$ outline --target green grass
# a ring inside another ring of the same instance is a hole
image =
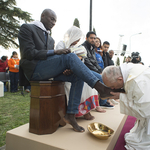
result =
[[[30,99],[30,93],[26,94],[24,91],[25,95],[26,96],[22,96],[20,91],[16,93],[5,92],[4,95],[4,97],[0,97],[0,147],[6,144],[5,142],[6,138],[6,132],[12,129],[29,122],[29,117]]]

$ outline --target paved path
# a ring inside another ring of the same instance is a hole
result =
[[[6,145],[5,145],[1,147],[0,146],[0,150],[5,150]]]

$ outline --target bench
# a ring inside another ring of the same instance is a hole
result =
[[[64,87],[64,82],[56,81],[30,81],[31,86],[30,111],[29,131],[29,132],[34,133],[39,135],[44,134],[50,134],[55,132],[59,126],[64,126],[67,124],[63,121],[63,117],[65,116],[67,105],[66,97]]]

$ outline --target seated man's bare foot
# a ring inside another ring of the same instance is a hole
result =
[[[64,118],[63,119],[66,123],[70,124],[76,132],[83,132],[86,130],[84,128],[78,125],[75,118],[75,114],[66,114]]]
[[[92,113],[88,112],[90,113],[88,113],[84,115],[84,119],[88,120],[92,120],[96,118],[90,114]]]
[[[99,112],[104,113],[107,111],[103,109],[99,106],[97,106],[95,110]]]

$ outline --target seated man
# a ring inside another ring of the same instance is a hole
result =
[[[7,56],[2,56],[0,60],[0,72],[6,72],[8,68],[8,65],[6,61],[7,61]]]
[[[68,105],[67,109],[67,113],[64,118],[64,121],[72,125],[74,130],[80,132],[84,132],[84,128],[78,125],[76,121],[75,116],[78,112],[78,107],[80,103],[81,96],[83,85],[83,81],[87,83],[91,87],[96,89],[100,93],[102,98],[113,96],[110,93],[111,89],[103,85],[99,80],[80,60],[75,53],[70,53],[70,49],[66,49],[54,50],[54,42],[53,38],[49,35],[50,31],[55,24],[57,19],[55,12],[50,9],[45,9],[41,15],[41,21],[36,21],[31,24],[23,24],[20,29],[19,36],[18,34],[19,41],[21,58],[19,71],[20,75],[20,85],[25,86],[29,85],[29,81],[34,81],[47,80],[54,77],[54,80],[65,81],[71,82],[71,86]],[[74,73],[69,76],[65,76],[63,73],[65,69],[70,69]]]
[[[113,89],[117,89],[125,87],[124,88],[126,93],[125,94],[115,93],[111,92],[111,93],[116,99],[120,98],[120,112],[124,114],[136,117],[137,119],[135,126],[130,130],[130,133],[126,133],[125,136],[126,145],[126,149],[131,150],[131,149],[142,150],[149,150],[150,148],[150,97],[149,99],[150,93],[150,68],[144,66],[139,64],[125,63],[120,66],[121,67],[111,66],[105,68],[102,74],[102,77],[104,84]]]

